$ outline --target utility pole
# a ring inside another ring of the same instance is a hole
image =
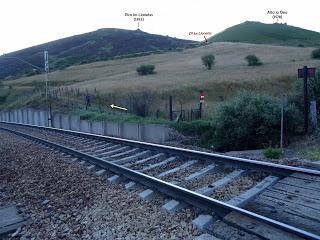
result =
[[[173,98],[171,95],[169,98],[169,113],[170,121],[174,120],[173,119]]]
[[[44,51],[44,62],[45,78],[45,83],[46,91],[45,89],[46,98],[46,102],[48,118],[48,127],[51,127],[51,107],[49,105],[48,96],[49,92],[48,85],[48,80],[49,66],[48,51]]]
[[[304,89],[304,129],[306,134],[308,131],[308,123],[309,119],[308,118],[309,114],[308,93],[308,67],[306,66],[304,66],[303,71]]]
[[[280,141],[280,147],[282,150],[283,146],[283,140],[284,124],[284,109],[285,97],[283,94],[282,98],[281,107],[281,126]]]
[[[308,131],[309,111],[309,107],[308,88],[308,77],[315,77],[316,69],[317,68],[309,68],[306,66],[302,67],[304,68],[298,69],[298,78],[303,78],[304,84],[304,91],[303,89],[304,95],[304,130],[306,134]]]

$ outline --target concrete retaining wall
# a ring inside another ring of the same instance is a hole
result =
[[[34,120],[33,125],[35,125],[39,126],[40,124],[39,111],[34,111],[33,114],[33,118]]]
[[[151,124],[142,124],[141,123],[140,128],[141,139],[144,139],[144,141],[149,142],[156,142],[163,143],[168,140],[170,131],[171,129],[167,126]]]
[[[80,131],[80,120],[79,116],[70,116],[70,130],[76,131]]]
[[[18,123],[23,123],[23,114],[22,110],[18,110]]]
[[[68,130],[70,130],[70,122],[69,115],[61,115],[60,118],[60,128]]]
[[[140,124],[130,123],[121,123],[120,122],[119,127],[120,136],[124,138],[136,140],[141,140],[140,133]]]
[[[75,116],[59,114],[53,114],[52,119],[52,127],[64,129],[84,132],[117,137],[141,141],[157,143],[165,143],[169,138],[169,134],[171,130],[168,126],[153,124],[124,123],[119,123],[104,121],[96,121],[80,120],[79,116]],[[0,112],[0,120],[3,121],[13,122],[43,126],[48,126],[48,115],[47,111],[39,111],[29,108],[7,111]]]
[[[48,125],[47,121],[48,123],[48,115],[46,114],[49,114],[45,111],[39,111],[39,125],[42,126],[46,126]]]
[[[30,124],[34,124],[34,118],[33,109],[28,109],[27,114],[27,120],[28,118],[27,123]]]
[[[105,122],[101,121],[92,121],[91,126],[91,133],[97,134],[104,135],[105,129]]]
[[[13,112],[9,112],[9,121],[14,122],[16,122],[14,120],[14,116]]]
[[[120,137],[120,134],[119,123],[111,122],[107,122],[106,125],[105,135],[117,137]]]
[[[13,121],[17,123],[18,121],[18,111],[14,111],[13,114]]]
[[[27,124],[28,123],[27,116],[27,109],[23,109],[22,112],[22,116],[23,122],[21,123]]]
[[[80,120],[80,131],[82,132],[91,133],[91,122],[86,120]]]
[[[57,128],[61,128],[60,121],[60,115],[58,114],[56,114],[52,116],[52,127]]]

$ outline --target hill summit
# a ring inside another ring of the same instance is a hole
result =
[[[69,37],[13,52],[0,57],[0,80],[10,76],[17,76],[27,74],[33,75],[34,71],[30,66],[16,58],[20,58],[43,68],[43,51],[47,50],[49,53],[50,66],[51,70],[56,69],[61,69],[76,64],[82,64],[102,60],[106,60],[121,56],[124,57],[130,57],[165,51],[172,51],[187,47],[194,44],[194,41],[179,39],[166,36],[151,34],[144,32],[139,29],[135,30],[129,30],[110,28],[106,28],[95,31]],[[10,57],[16,57],[12,60]]]
[[[268,24],[257,22],[246,21],[246,22],[233,26],[215,35],[208,40],[211,42],[239,42],[259,44],[272,44],[276,45],[299,46],[320,46],[320,33],[280,23]]]

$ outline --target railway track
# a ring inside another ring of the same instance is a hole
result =
[[[319,232],[313,229],[320,228],[320,224],[315,219],[315,228],[310,228],[306,226],[300,227],[300,223],[293,223],[279,217],[272,219],[267,212],[258,213],[260,209],[249,211],[246,207],[254,202],[259,197],[274,190],[272,188],[291,178],[295,181],[303,180],[320,181],[320,171],[232,157],[216,154],[135,141],[65,130],[19,124],[6,123],[2,122],[0,128],[7,131],[24,137],[38,143],[73,156],[84,164],[88,164],[87,169],[96,169],[96,174],[103,174],[106,169],[116,174],[107,179],[116,183],[124,180],[125,188],[129,190],[141,185],[145,188],[139,194],[143,200],[151,200],[158,190],[171,198],[163,204],[162,209],[172,214],[190,204],[200,210],[201,214],[193,221],[199,228],[205,230],[218,219],[225,219],[238,227],[264,238],[267,238],[261,233],[261,229],[268,225],[272,229],[277,229],[285,232],[290,239],[320,239]],[[261,227],[249,228],[233,221],[235,217],[247,221],[253,221]],[[314,208],[319,209],[319,205]]]

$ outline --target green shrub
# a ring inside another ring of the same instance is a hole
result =
[[[40,70],[36,69],[32,69],[34,70],[29,70],[25,71],[25,75],[28,77],[29,76],[33,76],[39,74],[41,74]]]
[[[208,69],[210,70],[214,64],[215,56],[212,54],[209,54],[202,56],[202,59],[201,57],[203,65],[205,65],[207,68]]]
[[[80,120],[93,120],[95,118],[96,114],[94,113],[86,113],[81,115],[80,116]]]
[[[7,95],[2,96],[1,94],[0,96],[0,104],[2,104],[6,102],[7,96]]]
[[[53,68],[56,69],[62,70],[72,65],[73,63],[72,61],[67,58],[61,58],[63,59],[59,60],[53,64]]]
[[[320,59],[320,48],[313,50],[312,53],[312,58],[316,59]]]
[[[191,135],[196,136],[200,140],[197,142],[199,146],[206,147],[211,147],[212,145],[212,141],[214,134],[214,126],[212,122],[208,121],[200,120],[195,120],[197,121],[186,122],[172,123],[171,126],[179,132],[185,135]]]
[[[277,145],[279,141],[280,127],[280,102],[268,96],[260,95],[249,92],[241,92],[232,99],[228,101],[221,103],[217,108],[214,121],[215,127],[215,132],[213,138],[214,148],[217,150],[240,150],[261,148],[267,145]],[[295,106],[291,104],[285,107],[285,120],[287,132],[290,133],[296,131],[298,122],[296,121],[297,115],[300,113]]]
[[[292,92],[288,97],[288,103],[292,105],[300,112],[299,117],[295,120],[302,122],[303,118],[304,105],[303,96],[303,83],[300,79],[295,82],[293,91]],[[314,78],[310,78],[308,81],[308,89],[309,99],[312,100],[316,100],[318,107],[320,104],[320,69],[317,69],[317,76]],[[318,114],[320,117],[320,108],[317,107]]]
[[[133,93],[129,95],[130,103],[130,112],[137,115],[138,116],[142,117],[146,117],[149,115],[150,107],[150,103],[151,105],[154,99],[152,93],[151,93],[147,91],[143,91],[138,94]]]
[[[212,123],[208,121],[200,120],[195,120],[197,121],[186,122],[172,123],[171,126],[181,133],[183,134],[190,135],[197,134],[201,134],[212,129]]]
[[[248,66],[257,66],[262,65],[262,63],[258,57],[254,55],[249,55],[245,57],[245,61],[246,59],[248,63]]]
[[[265,149],[264,149],[263,153],[264,157],[271,159],[279,159],[283,154],[283,153],[282,149],[278,148],[269,147]]]
[[[105,120],[107,118],[106,115],[107,114],[94,112],[88,112],[90,113],[86,113],[80,114],[80,120],[85,120],[100,121]]]
[[[315,147],[311,147],[303,150],[297,153],[298,157],[302,158],[306,158],[310,160],[317,161],[319,161],[320,159],[320,148],[313,146]]]
[[[154,70],[155,70],[155,66],[153,65],[141,65],[135,70],[137,71],[139,75],[146,75],[155,73]]]

